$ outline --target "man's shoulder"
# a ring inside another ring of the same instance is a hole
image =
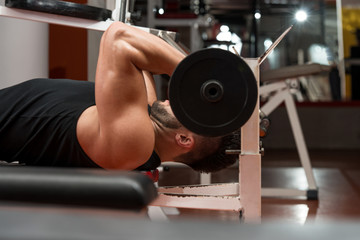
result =
[[[131,113],[127,113],[116,121],[112,122],[110,126],[102,129],[91,111],[95,111],[95,109],[89,109],[80,117],[78,125],[78,135],[79,141],[84,150],[95,163],[104,168],[115,169],[134,169],[145,163],[152,155],[155,142],[155,133],[149,116],[147,112],[133,117]]]

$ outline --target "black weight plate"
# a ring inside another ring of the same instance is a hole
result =
[[[86,5],[63,1],[51,0],[6,0],[5,6],[11,8],[16,8],[35,11],[48,13],[53,14],[68,16],[93,20],[100,21],[104,21],[111,17],[112,13],[110,10]]]
[[[176,68],[170,80],[169,91],[169,97],[172,110],[179,121],[189,130],[200,135],[209,136],[220,136],[228,134],[238,129],[247,122],[254,110],[258,97],[257,83],[252,71],[246,63],[239,57],[228,51],[217,49],[205,49],[196,52],[186,57]],[[214,101],[208,101],[202,96],[201,91],[203,85],[210,80],[214,80],[221,83],[223,90],[223,95],[220,100]]]

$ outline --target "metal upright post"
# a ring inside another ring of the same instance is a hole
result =
[[[243,208],[243,212],[242,215],[246,222],[255,222],[260,221],[261,215],[261,156],[259,152],[259,110],[259,101],[257,101],[256,109],[248,121],[241,129],[241,153],[239,156],[239,194]],[[258,57],[253,59],[245,59],[245,60],[253,72],[258,85],[259,87],[259,61]]]

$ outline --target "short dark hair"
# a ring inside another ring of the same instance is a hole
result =
[[[240,131],[237,131],[230,134],[221,137],[213,138],[206,137],[200,136],[196,136],[194,149],[187,153],[177,156],[175,160],[186,164],[196,171],[208,173],[211,172],[215,172],[230,166],[235,163],[238,158],[238,154],[226,154],[226,150],[240,150]]]

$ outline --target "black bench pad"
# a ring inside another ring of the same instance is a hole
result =
[[[10,201],[40,203],[83,206],[94,207],[139,210],[146,206],[157,197],[157,190],[150,178],[138,172],[118,171],[108,171],[100,169],[79,169],[57,168],[48,168],[42,167],[38,168],[30,167],[1,166],[0,169],[0,200]]]

